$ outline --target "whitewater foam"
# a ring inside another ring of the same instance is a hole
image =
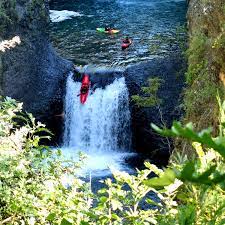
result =
[[[88,98],[84,105],[81,104],[78,96],[81,84],[80,82],[74,82],[72,76],[70,76],[67,81],[67,90],[65,102],[65,120],[64,143],[62,150],[63,154],[78,161],[78,152],[84,152],[87,156],[85,163],[83,172],[88,173],[93,170],[95,175],[101,175],[109,173],[109,166],[119,170],[125,170],[127,166],[125,164],[125,159],[134,154],[129,152],[131,136],[130,133],[130,123],[129,100],[128,90],[126,86],[124,78],[117,79],[111,84],[105,87],[105,89],[97,88],[93,94],[89,94]]]
[[[65,20],[72,19],[74,17],[76,17],[83,16],[83,15],[77,12],[66,10],[56,11],[58,10],[50,10],[50,18],[52,22],[60,22]]]

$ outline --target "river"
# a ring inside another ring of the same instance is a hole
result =
[[[151,59],[157,57],[163,57],[176,50],[176,38],[178,29],[185,24],[187,5],[186,0],[84,0],[53,0],[50,5],[51,9],[59,11],[64,10],[72,11],[77,13],[73,18],[59,22],[53,22],[51,25],[51,35],[52,41],[61,55],[79,65],[93,64],[110,66],[121,65],[121,66]],[[109,35],[96,32],[96,28],[107,26],[114,27],[120,30],[120,34]],[[128,36],[134,41],[130,48],[124,51],[121,50],[121,41],[124,36]]]

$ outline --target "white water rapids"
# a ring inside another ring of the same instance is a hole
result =
[[[111,84],[105,87],[104,89],[98,88],[93,92],[90,90],[88,98],[83,106],[80,102],[80,98],[76,96],[79,94],[81,83],[79,82],[74,82],[72,76],[70,76],[67,81],[67,86],[65,104],[65,126],[63,152],[64,154],[73,158],[77,158],[80,151],[88,155],[84,168],[85,172],[95,171],[95,175],[101,175],[105,174],[109,166],[118,169],[125,169],[125,165],[124,162],[125,158],[131,154],[128,150],[130,149],[131,138],[130,125],[130,118],[128,92],[124,78],[117,79]]]

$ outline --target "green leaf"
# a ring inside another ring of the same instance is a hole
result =
[[[15,115],[13,118],[22,120],[26,122],[28,122],[28,119],[25,117],[21,115]]]
[[[81,225],[90,225],[90,223],[85,221],[81,221],[80,224]]]
[[[45,132],[51,135],[54,135],[50,130],[44,127],[39,127],[41,128],[37,128],[34,133],[43,132]]]
[[[219,221],[218,225],[224,225],[225,223],[225,219],[221,219],[223,220]]]
[[[217,184],[223,182],[225,179],[225,174],[221,174],[223,175],[218,176],[213,179],[212,178],[212,183],[215,184]]]
[[[170,129],[162,129],[157,126],[151,123],[151,127],[157,132],[163,136],[176,137],[180,137],[185,138],[191,141],[200,143],[204,145],[209,148],[211,148],[218,152],[224,159],[225,157],[225,137],[221,137],[213,138],[211,137],[211,133],[212,129],[211,128],[205,129],[200,132],[197,132],[193,131],[193,127],[192,123],[190,123],[186,124],[183,128],[182,125],[178,122],[174,122],[172,128]]]
[[[159,204],[154,201],[153,200],[148,198],[147,200],[146,198],[146,203],[147,203],[151,205],[159,206]]]
[[[221,125],[224,129],[225,127],[225,122],[222,122]]]
[[[72,223],[67,220],[68,219],[63,218],[60,224],[61,225],[72,225]]]
[[[105,188],[103,188],[97,191],[99,192],[97,193],[101,194],[105,194],[107,191],[107,189]]]
[[[196,209],[194,205],[191,205],[187,204],[187,205],[180,207],[179,211],[178,212],[178,217],[179,225],[190,225],[195,224],[196,216]]]
[[[46,219],[49,221],[53,221],[55,219],[56,215],[56,213],[50,213],[47,217]]]
[[[191,180],[189,179],[193,177],[193,173],[195,172],[195,165],[193,161],[192,161],[190,162],[189,162],[186,164],[181,172],[180,177],[179,175],[179,179],[184,180]]]
[[[103,203],[107,202],[108,198],[104,196],[101,196],[103,197],[99,197],[101,198],[99,199],[101,203]]]
[[[184,192],[180,192],[179,194],[179,191],[176,197],[178,197],[176,198],[184,202],[191,202],[190,197],[190,195]]]
[[[111,215],[114,220],[121,221],[121,218],[117,215],[114,213]]]
[[[159,177],[155,177],[151,179],[144,181],[144,185],[145,184],[148,186],[155,188],[164,188],[162,187],[167,186],[173,183],[176,177],[174,171],[171,169],[166,169],[163,174]]]
[[[94,213],[90,211],[85,213],[87,214],[86,215],[92,219],[98,219],[98,216]]]
[[[209,177],[215,172],[216,168],[216,165],[211,166],[211,167],[201,174],[197,176],[194,176],[195,172],[196,174],[197,172],[195,169],[195,163],[193,162],[188,162],[184,167],[180,174],[181,175],[177,178],[183,181],[188,181],[197,183],[202,184],[209,184],[216,183]],[[220,181],[219,177],[216,179]]]
[[[209,179],[209,176],[213,174],[215,171],[217,166],[215,165],[212,166],[198,177],[197,180],[198,182],[203,183],[207,183],[209,181],[210,184],[211,179]]]

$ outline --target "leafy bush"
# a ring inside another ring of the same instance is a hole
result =
[[[188,161],[182,165],[178,165],[175,161],[171,166],[176,178],[183,182],[183,184],[177,192],[176,197],[179,204],[177,208],[178,212],[175,219],[181,224],[224,224],[225,222],[224,204],[225,198],[224,190],[225,186],[225,175],[224,171],[225,167],[225,128],[224,126],[225,118],[224,114],[225,110],[225,103],[221,104],[219,100],[220,118],[220,124],[219,128],[220,132],[219,136],[214,138],[211,135],[212,129],[205,129],[198,133],[194,132],[191,122],[184,127],[182,127],[180,123],[175,122],[172,128],[163,130],[154,125],[152,127],[162,135],[184,138],[193,141],[193,146],[196,151],[198,158],[192,161]]]
[[[63,225],[70,224],[143,224],[156,223],[153,215],[158,211],[154,210],[143,210],[140,203],[149,191],[153,189],[144,184],[151,170],[138,171],[138,175],[136,176],[114,171],[115,183],[110,178],[104,181],[106,188],[99,190],[98,194],[91,193],[90,184],[85,182],[78,178],[76,172],[79,164],[69,161],[64,161],[59,151],[54,151],[45,146],[39,145],[39,141],[43,138],[49,138],[49,131],[40,123],[35,121],[31,114],[22,114],[22,104],[15,101],[9,98],[7,98],[0,103],[0,167],[0,224],[59,224]],[[151,205],[153,201],[149,199]]]
[[[142,107],[149,107],[158,105],[161,103],[161,99],[159,99],[157,95],[158,91],[161,86],[163,82],[163,80],[157,77],[153,77],[155,78],[149,78],[148,80],[149,86],[145,87],[142,87],[141,89],[144,95],[144,96],[137,95],[133,95],[132,97],[132,101],[134,101],[137,106]]]
[[[31,225],[35,224],[86,225],[121,225],[145,225],[149,224],[170,225],[178,224],[209,225],[221,225],[225,223],[225,215],[224,211],[225,205],[225,172],[225,104],[219,103],[220,113],[219,137],[211,137],[211,129],[206,129],[200,132],[195,132],[191,123],[183,127],[180,123],[174,122],[172,129],[161,129],[154,125],[151,126],[163,136],[181,137],[193,141],[193,145],[199,157],[191,162],[184,157],[177,156],[178,161],[174,161],[167,169],[160,169],[148,162],[145,163],[146,169],[139,171],[134,175],[113,170],[114,180],[108,178],[102,182],[106,185],[96,193],[91,192],[91,185],[76,174],[77,170],[82,163],[63,159],[59,150],[52,150],[45,146],[40,145],[39,141],[43,138],[49,138],[50,133],[43,124],[36,122],[32,115],[22,113],[22,104],[6,97],[0,104],[0,224],[26,224]],[[156,177],[149,178],[153,171]]]
[[[73,176],[69,190],[63,183],[63,178],[73,175],[77,168],[75,163],[67,161],[66,163],[61,159],[59,151],[54,151],[45,146],[39,145],[39,141],[43,138],[49,138],[49,136],[38,135],[43,132],[46,134],[50,132],[40,123],[35,121],[30,113],[25,116],[21,114],[22,104],[19,104],[14,100],[7,98],[0,103],[0,193],[0,222],[3,224],[50,224],[50,220],[54,222],[53,224],[59,224],[64,217],[73,218],[75,222],[83,219],[77,212],[87,210],[90,205],[89,192],[87,191],[87,185],[80,180]],[[24,125],[19,126],[17,120]]]

